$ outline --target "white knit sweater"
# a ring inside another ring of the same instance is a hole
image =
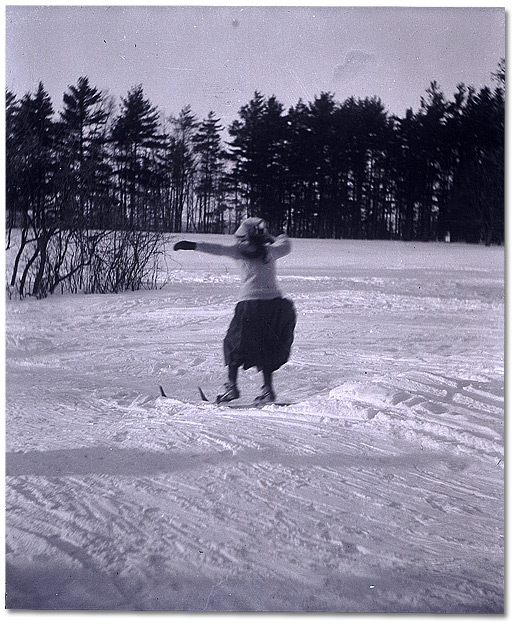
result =
[[[223,245],[214,243],[202,242],[196,242],[196,250],[205,253],[233,258],[238,261],[242,283],[239,295],[239,301],[263,299],[263,300],[272,299],[283,296],[276,278],[276,260],[288,254],[292,247],[290,239],[283,233],[273,244],[266,245],[268,252],[266,262],[261,258],[247,258],[242,255],[237,244],[229,245]]]

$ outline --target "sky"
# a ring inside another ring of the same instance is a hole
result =
[[[378,96],[391,114],[403,116],[409,107],[417,111],[431,81],[436,80],[447,98],[451,98],[460,82],[477,87],[493,84],[492,75],[505,52],[505,11],[499,7],[404,7],[386,7],[380,2],[378,7],[282,5],[278,6],[209,5],[205,6],[172,5],[138,6],[130,4],[53,6],[5,6],[5,86],[19,96],[35,89],[41,80],[57,110],[61,109],[64,92],[82,76],[87,76],[91,84],[120,100],[133,87],[141,83],[146,97],[167,116],[176,115],[188,104],[201,120],[212,110],[226,127],[238,117],[239,108],[250,101],[256,89],[268,97],[274,94],[286,109],[301,99],[307,103],[323,92],[331,92],[339,103],[353,95],[360,98]]]

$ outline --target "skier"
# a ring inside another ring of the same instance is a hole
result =
[[[174,250],[195,250],[210,254],[229,257],[238,261],[242,282],[238,303],[223,343],[225,364],[228,370],[228,379],[224,386],[224,391],[217,396],[217,403],[227,403],[240,397],[237,381],[240,365],[246,370],[253,366],[263,373],[263,384],[260,394],[254,401],[256,405],[274,402],[276,397],[273,387],[273,373],[288,361],[293,340],[296,321],[296,314],[293,303],[290,299],[283,297],[276,278],[275,260],[291,252],[291,242],[285,233],[275,238],[268,232],[265,220],[255,217],[245,219],[235,233],[236,241],[231,245],[203,242],[180,241],[175,244]]]

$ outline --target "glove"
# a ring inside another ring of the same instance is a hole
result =
[[[180,250],[195,250],[196,248],[196,244],[195,242],[187,241],[180,241],[176,243],[175,242],[174,249],[175,251]]]

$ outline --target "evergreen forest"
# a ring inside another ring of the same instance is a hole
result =
[[[43,276],[48,259],[40,259],[51,241],[108,232],[162,234],[170,232],[232,233],[246,216],[263,216],[274,234],[285,230],[291,237],[439,241],[497,244],[504,243],[504,192],[505,60],[500,60],[488,86],[479,89],[461,84],[449,99],[434,80],[427,89],[416,112],[409,108],[403,118],[390,115],[379,98],[350,98],[340,103],[327,91],[287,108],[274,96],[267,97],[257,91],[226,130],[213,110],[199,121],[189,105],[167,118],[146,96],[142,85],[133,86],[120,101],[92,85],[87,77],[81,77],[65,91],[60,110],[56,112],[43,84],[21,97],[6,90],[6,215],[9,247],[11,230],[21,231],[22,252],[29,241],[36,243],[31,249]],[[80,265],[92,264],[95,247],[89,239],[80,245],[88,250]]]

